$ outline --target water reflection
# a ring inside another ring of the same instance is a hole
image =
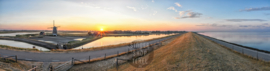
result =
[[[202,34],[213,37],[219,39],[224,40],[226,41],[235,43],[240,44],[242,45],[251,47],[259,49],[264,50],[270,51],[270,32],[204,32],[199,34]]]
[[[35,48],[41,51],[50,51],[50,50],[43,47],[37,46],[34,45],[22,42],[15,41],[9,40],[0,40],[0,45],[5,45],[14,47],[25,48],[33,48],[33,46],[35,46]]]
[[[81,41],[86,38],[78,38],[73,40]]]
[[[85,48],[97,47],[101,46],[112,45],[123,43],[129,43],[136,40],[146,40],[150,39],[163,37],[171,35],[175,35],[173,34],[159,34],[157,35],[153,34],[155,35],[150,35],[134,36],[114,36],[116,37],[112,36],[108,37],[104,37],[100,39],[89,43],[75,48],[73,49],[81,49],[82,47]]]

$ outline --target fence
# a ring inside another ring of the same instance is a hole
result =
[[[226,47],[235,51],[251,57],[255,58],[259,60],[262,60],[267,62],[270,61],[270,52],[266,51],[253,48],[240,45],[232,43],[227,42],[222,40],[220,40],[207,36],[199,34],[197,35],[201,35],[201,36],[213,41],[214,42],[215,42]]]
[[[88,63],[89,63],[101,60],[109,59],[110,58],[117,57],[123,55],[130,54],[131,52],[135,52],[141,50],[148,50],[145,48],[152,48],[148,46],[151,46],[156,45],[160,46],[161,44],[162,43],[160,42],[165,41],[169,39],[163,39],[161,40],[163,41],[159,41],[154,43],[153,42],[149,44],[138,49],[130,50],[132,49],[127,49],[127,51],[125,52],[119,53],[119,52],[118,50],[116,55],[112,55],[108,56],[107,55],[105,52],[104,57],[92,59],[91,61],[91,56],[88,57],[88,60],[81,60],[73,58],[69,61],[67,61],[67,62],[60,65],[54,68],[51,67],[52,70],[53,68],[53,71],[65,71],[69,69],[74,65],[75,65],[75,62],[80,63],[85,63],[83,64]],[[142,56],[148,53],[149,52],[143,52],[143,54],[138,55],[141,56]],[[117,59],[117,63],[115,64],[118,64],[118,60],[122,60],[121,59]],[[136,56],[132,57],[133,58]]]
[[[73,59],[71,60],[66,62],[54,68],[51,66],[49,68],[50,71],[66,71],[72,67],[73,65],[73,61],[74,63]]]
[[[33,65],[31,69],[27,70],[28,71],[36,71],[37,68],[38,67]]]
[[[154,49],[153,45],[154,47],[154,45],[161,46],[161,45],[162,44],[160,40],[159,42],[151,44],[149,44],[149,45],[139,49],[132,50],[131,53],[132,53],[136,54],[131,56],[133,57],[129,58],[116,58],[116,67],[118,71],[119,62],[118,64],[119,59],[120,60],[125,61],[132,61],[130,60],[134,59],[144,56],[149,53],[153,51]]]

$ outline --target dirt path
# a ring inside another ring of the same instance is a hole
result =
[[[214,70],[214,71],[218,70],[231,71],[270,71],[270,64],[255,60],[239,54],[233,52],[215,43],[196,34],[192,33],[187,33],[177,38],[167,45],[164,46],[154,51],[154,59],[149,65],[144,68],[138,68],[134,67],[127,63],[120,66],[118,71],[146,71],[144,70],[151,71],[210,71]],[[115,71],[116,69],[117,68],[113,68],[109,70]]]

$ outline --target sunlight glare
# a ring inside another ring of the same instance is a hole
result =
[[[100,31],[103,31],[103,28],[101,28]]]

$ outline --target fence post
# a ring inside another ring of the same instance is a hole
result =
[[[128,49],[128,54],[129,52],[129,47]]]
[[[119,51],[117,51],[117,58],[119,55]]]
[[[74,58],[72,56],[72,65],[74,65]]]
[[[105,60],[106,58],[106,52],[104,58]]]
[[[49,71],[53,71],[53,68],[51,64],[49,67]]]
[[[91,56],[89,56],[89,64],[90,62]]]
[[[118,58],[116,58],[116,68],[118,71]]]
[[[17,55],[15,55],[15,59],[17,63]]]
[[[243,47],[242,49],[242,54],[244,54]]]
[[[257,60],[259,60],[258,57],[258,50],[257,53]]]
[[[32,65],[32,68],[35,68],[31,71],[36,71],[35,65]]]

